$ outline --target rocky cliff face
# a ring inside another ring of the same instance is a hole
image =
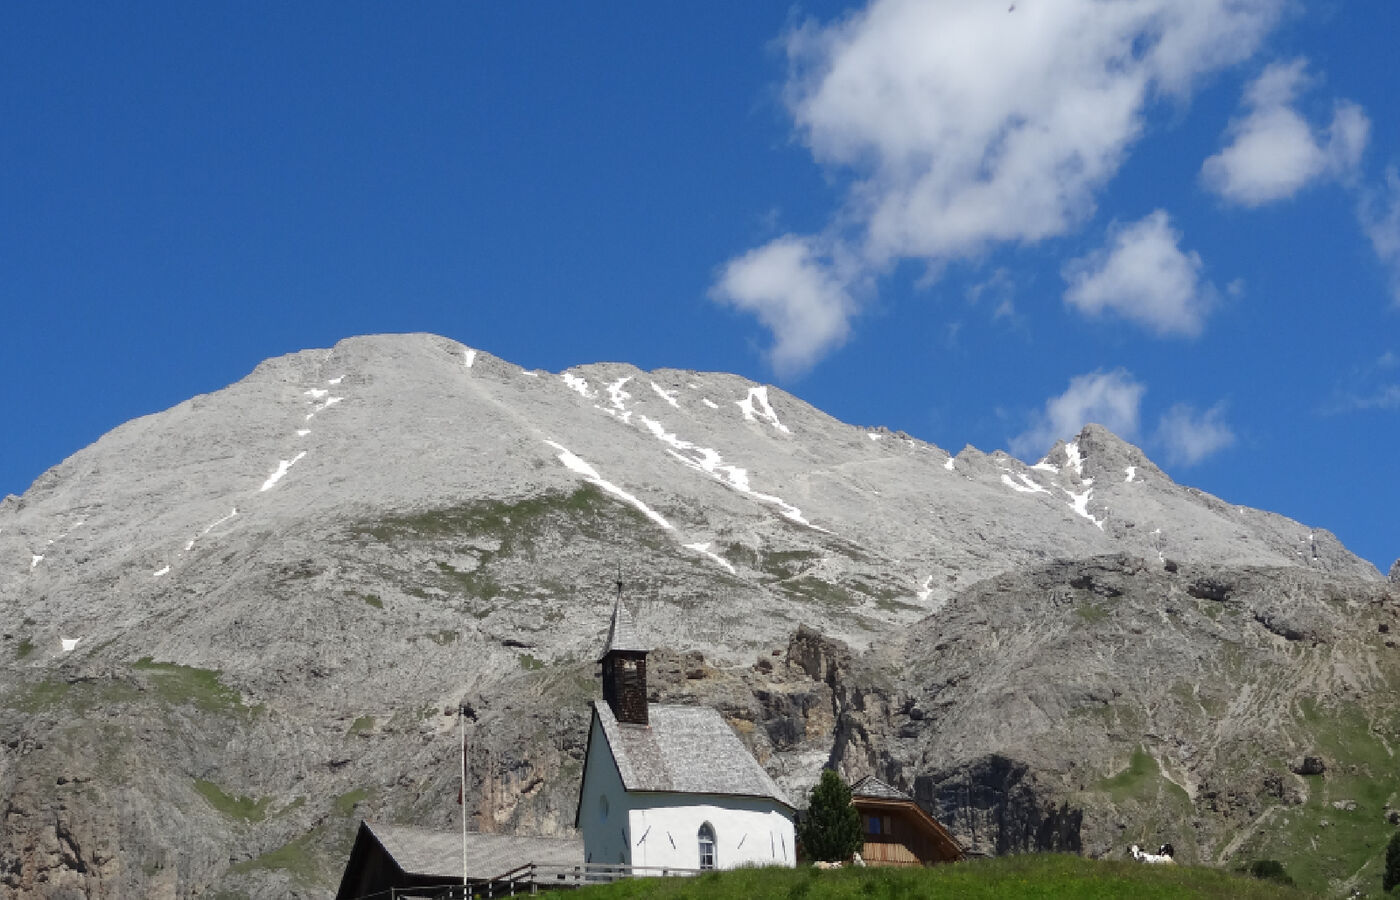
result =
[[[364,338],[267,362],[238,384],[120,427],[0,505],[0,804],[0,885],[38,896],[320,896],[336,880],[358,817],[445,826],[457,820],[457,705],[470,706],[468,810],[477,829],[555,833],[571,827],[596,655],[619,572],[641,633],[659,648],[651,669],[657,699],[716,705],[779,780],[799,796],[827,763],[909,788],[976,850],[1065,849],[1105,855],[1161,835],[1191,859],[1218,861],[1318,844],[1313,884],[1364,878],[1394,797],[1396,588],[1324,531],[1180,487],[1136,449],[1094,425],[1035,465],[969,448],[955,455],[905,436],[842,424],[782,392],[732,376],[603,364],[557,374],[531,372],[444,338],[413,335]],[[1306,754],[1326,761],[1323,775],[1294,775],[1292,763]]]

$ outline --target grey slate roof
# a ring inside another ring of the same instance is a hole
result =
[[[603,654],[604,656],[613,651],[648,653],[651,648],[644,646],[636,634],[632,619],[619,597],[613,612]]]
[[[708,707],[650,704],[648,726],[619,723],[606,703],[594,702],[594,708],[617,765],[625,788],[630,791],[669,792],[747,796],[771,798],[792,809],[792,804],[716,710]]]
[[[910,801],[914,800],[911,796],[887,784],[873,776],[867,776],[852,786],[852,795],[856,797],[868,797],[877,799]]]
[[[553,838],[500,834],[468,833],[467,838],[467,870],[471,879],[491,879],[531,862],[554,865],[582,865],[585,860],[582,839]],[[408,874],[458,879],[462,876],[462,836],[461,832],[439,831],[409,826],[382,825],[365,822],[366,826],[398,865]]]

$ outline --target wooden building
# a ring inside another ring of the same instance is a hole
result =
[[[852,804],[860,813],[865,843],[860,853],[869,866],[910,867],[957,861],[965,857],[965,852],[953,836],[910,796],[869,775],[852,787]]]
[[[414,827],[371,824],[362,820],[336,896],[337,900],[385,900],[391,895],[397,898],[423,898],[458,897],[462,895],[464,854],[463,833]],[[583,867],[583,843],[577,839],[470,833],[466,837],[466,864],[469,884],[480,886],[490,884],[531,863],[555,868]]]

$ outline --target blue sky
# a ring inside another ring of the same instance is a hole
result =
[[[735,372],[777,384],[846,421],[897,428],[945,447],[1007,448],[1031,460],[1087,420],[1101,421],[1143,447],[1179,481],[1330,530],[1385,570],[1400,551],[1400,173],[1400,67],[1394,60],[1400,8],[1390,0],[1004,0],[876,0],[860,3],[223,4],[26,4],[9,9],[0,39],[0,412],[0,493],[22,493],[40,473],[120,423],[236,381],[265,358],[369,332],[436,331],[532,368],[605,361]]]

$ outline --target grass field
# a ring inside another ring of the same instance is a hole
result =
[[[637,879],[582,890],[574,895],[581,900],[620,900],[624,898],[659,898],[663,900],[741,900],[769,898],[816,900],[847,898],[902,900],[918,898],[957,898],[961,900],[1002,900],[1006,898],[1035,898],[1039,900],[1177,900],[1181,898],[1219,898],[1223,900],[1288,900],[1313,896],[1273,883],[1209,868],[1178,866],[1152,866],[1128,861],[1102,862],[1068,855],[1029,854],[988,860],[978,860],[926,869],[848,869],[823,871],[808,867],[796,869],[745,869],[709,874],[697,878]]]

